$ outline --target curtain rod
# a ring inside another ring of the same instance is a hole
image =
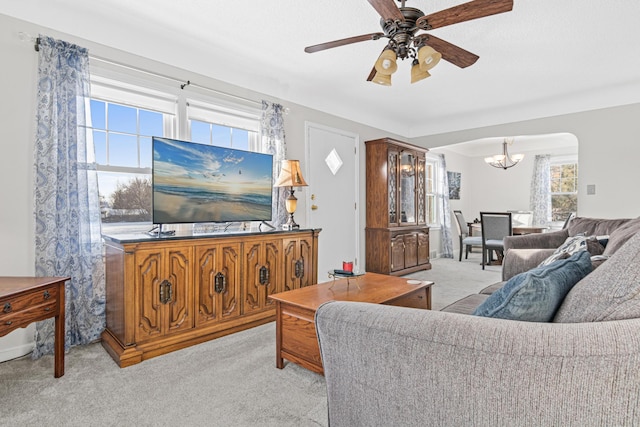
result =
[[[174,77],[147,70],[141,68],[128,65],[123,63],[100,57],[95,55],[89,54],[90,59],[116,66],[158,77],[180,83],[180,89],[184,90],[188,86],[205,90],[217,94],[233,98],[258,105],[262,105],[261,101],[257,101],[208,87],[194,83],[189,80],[185,81]]]
[[[188,86],[205,90],[217,94],[237,99],[246,102],[261,106],[262,102],[243,97],[194,83],[189,80],[185,81],[181,79],[136,67],[101,57],[89,53],[89,59],[112,65],[138,72],[172,81],[180,84],[180,88],[183,90]],[[35,51],[39,51],[39,47],[40,41],[39,37],[34,37],[19,31],[18,36],[20,40],[33,42]]]

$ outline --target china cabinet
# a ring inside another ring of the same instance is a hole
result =
[[[366,271],[395,275],[402,275],[431,268],[429,253],[429,229],[427,223],[426,188],[426,149],[389,138],[366,141],[366,199],[367,203],[366,216]]]

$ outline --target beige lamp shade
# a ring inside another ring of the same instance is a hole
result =
[[[281,160],[281,170],[277,180],[273,187],[294,187],[305,186],[309,185],[305,182],[301,172],[299,160]]]
[[[394,73],[397,69],[397,65],[396,61],[397,57],[395,52],[389,49],[385,49],[381,54],[375,63],[375,67],[377,74],[390,75]]]
[[[425,71],[429,70],[437,65],[440,60],[442,56],[439,52],[435,51],[431,46],[426,45],[421,47],[418,51],[418,59],[421,69]]]
[[[426,70],[423,70],[420,66],[417,60],[416,60],[412,66],[411,71],[411,83],[414,83],[423,79],[430,77],[430,73]]]
[[[376,72],[371,81],[378,84],[385,86],[391,86],[391,75],[387,75],[381,74]]]

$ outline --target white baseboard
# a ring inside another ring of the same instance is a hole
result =
[[[0,341],[0,362],[2,362],[20,357],[21,357],[32,352],[35,346],[34,336],[35,324],[32,324],[25,328],[20,328],[1,338]]]

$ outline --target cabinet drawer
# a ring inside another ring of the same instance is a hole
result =
[[[430,305],[427,292],[429,291],[425,289],[420,290],[412,293],[385,303],[387,305],[412,308],[430,309]]]
[[[58,298],[58,286],[50,286],[39,291],[17,296],[8,297],[0,299],[0,320],[4,314],[5,315],[17,312],[36,305],[47,303],[56,302]]]
[[[53,312],[55,314],[57,307],[57,303],[56,300],[42,304],[36,303],[36,306],[25,308],[8,313],[0,312],[0,337],[19,327],[23,327],[35,321],[43,320],[51,317]]]

